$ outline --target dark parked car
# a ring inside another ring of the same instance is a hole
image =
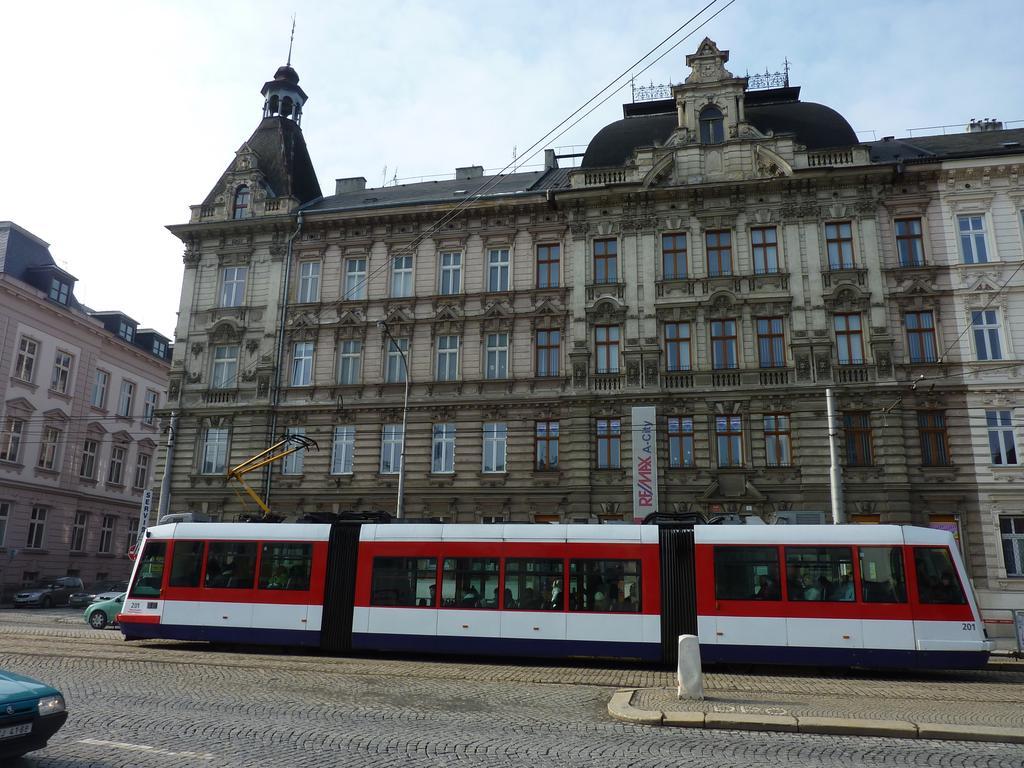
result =
[[[27,607],[31,606],[47,608],[62,605],[67,605],[71,594],[83,591],[84,587],[81,579],[77,577],[61,577],[50,580],[42,581],[29,588],[17,592],[14,597],[14,607]]]
[[[67,717],[64,698],[59,691],[36,680],[11,672],[0,670],[0,756],[4,765],[8,759],[19,757],[25,753],[45,747],[49,739],[63,724]]]
[[[127,591],[128,581],[106,581],[95,584],[91,591],[76,592],[71,594],[69,598],[69,605],[73,607],[83,607],[102,600],[110,600]]]

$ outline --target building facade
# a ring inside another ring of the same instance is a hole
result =
[[[754,88],[725,69],[729,54],[707,39],[687,60],[689,76],[658,99],[624,105],[624,118],[597,132],[577,169],[560,168],[550,151],[542,171],[485,176],[481,167],[459,168],[451,180],[367,189],[363,177],[338,179],[333,195],[322,195],[297,123],[306,99],[290,66],[264,86],[264,120],[187,224],[170,227],[185,245],[185,276],[168,403],[179,419],[170,509],[229,519],[245,510],[224,472],[288,432],[316,439],[320,450],[294,453],[265,472],[259,488],[279,515],[396,509],[404,446],[404,517],[455,522],[492,521],[625,522],[656,511],[774,522],[824,522],[831,518],[825,388],[836,392],[846,514],[850,520],[941,526],[956,530],[978,587],[1017,601],[1021,552],[1013,490],[1020,479],[1013,424],[1012,301],[1020,281],[1010,262],[1021,259],[1018,131],[986,130],[952,136],[861,144],[845,119],[827,106],[801,101],[797,87]],[[998,265],[962,251],[971,236],[1001,257]],[[1004,442],[996,467],[988,445],[994,428]],[[995,296],[1003,310],[991,323],[986,302]]]
[[[165,403],[170,341],[118,312],[93,312],[75,300],[75,279],[55,264],[44,241],[9,221],[0,224],[0,367],[0,401],[3,405],[0,427],[0,582],[5,596],[38,580],[67,575],[80,576],[86,584],[127,578],[130,570],[127,547],[135,541],[143,492],[151,487],[160,426],[156,413]]]

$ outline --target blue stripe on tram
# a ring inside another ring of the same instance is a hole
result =
[[[135,623],[130,625],[122,624],[122,631],[127,640],[146,639],[163,639],[261,645],[275,645],[320,647],[320,631],[312,631],[238,627],[221,627],[213,626]]]
[[[723,663],[734,663],[815,666],[858,666],[876,668],[917,668],[970,669],[984,667],[988,660],[988,651],[926,651],[887,649],[730,645],[700,644],[702,662],[706,664]]]

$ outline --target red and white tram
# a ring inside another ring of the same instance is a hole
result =
[[[964,668],[984,665],[991,650],[958,549],[947,532],[900,526],[696,526],[688,529],[646,526],[520,525],[178,523],[149,528],[119,623],[126,639],[156,638],[315,647],[327,651],[378,650],[558,657],[612,657],[674,662],[678,634],[698,634],[704,662]]]

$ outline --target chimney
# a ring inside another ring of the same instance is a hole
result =
[[[985,121],[985,126],[984,130],[988,131],[1001,130],[1004,128],[1002,122],[994,118],[990,118]]]
[[[455,176],[457,180],[466,180],[482,178],[484,170],[483,166],[475,166],[461,167],[457,167],[455,170]]]
[[[366,181],[365,177],[352,177],[348,178],[342,178],[336,179],[336,184],[335,195],[339,195],[345,193],[358,191],[362,191],[366,189]]]
[[[972,118],[969,123],[967,127],[967,132],[971,133],[980,132],[984,129],[982,122]]]
[[[545,149],[544,156],[544,166],[545,170],[550,170],[559,168],[554,149]]]

